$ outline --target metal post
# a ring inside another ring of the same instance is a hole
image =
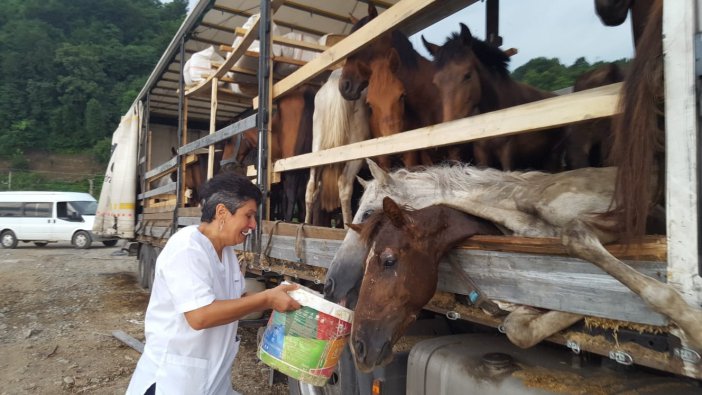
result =
[[[9,171],[8,180],[8,191],[11,191],[12,189],[11,185],[12,179],[12,171]]]
[[[257,170],[257,182],[262,191],[263,197],[261,204],[258,211],[258,226],[255,233],[254,246],[255,250],[259,255],[261,251],[261,236],[263,219],[267,210],[268,186],[267,180],[268,170],[268,134],[270,115],[269,103],[270,93],[270,43],[271,9],[269,0],[261,0],[260,5],[259,43],[258,88],[259,105],[258,116],[256,122],[259,136]]]
[[[185,90],[184,81],[185,49],[185,42],[186,38],[185,35],[181,38],[180,49],[180,66],[178,96],[178,142],[181,143],[184,127],[184,88]],[[172,230],[175,234],[178,224],[178,216],[177,214],[183,198],[181,188],[183,181],[182,179],[184,175],[183,172],[182,159],[181,155],[177,154],[176,159],[177,172],[176,189],[176,204],[174,208]]]
[[[491,44],[497,47],[502,46],[502,37],[499,36],[499,0],[487,0],[486,9],[486,41]]]

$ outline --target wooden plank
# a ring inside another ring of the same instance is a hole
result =
[[[144,221],[163,220],[173,220],[174,214],[173,216],[173,211],[169,211],[171,212],[148,213],[142,215],[140,219]]]
[[[526,131],[535,131],[581,121],[610,116],[618,112],[618,102],[621,83],[579,92],[564,96],[551,98],[518,106],[435,125],[385,137],[378,138],[276,161],[274,165],[274,171],[278,172],[377,156],[433,147],[467,142],[490,137],[511,135]]]
[[[143,211],[144,214],[169,212],[171,213],[175,210],[175,206],[171,206],[169,207],[147,208],[144,208]]]
[[[200,217],[178,217],[178,226],[182,226],[199,225],[201,222]]]
[[[274,85],[271,95],[274,99],[291,90],[330,67],[342,61],[347,57],[360,49],[369,42],[387,32],[396,28],[416,15],[433,8],[462,8],[473,1],[464,0],[458,1],[452,1],[450,5],[443,1],[435,0],[401,0],[361,28],[317,57],[283,80]],[[258,98],[254,98],[253,103],[254,110],[258,108]]]
[[[176,191],[176,184],[170,184],[150,190],[137,196],[138,199],[143,199],[148,198],[154,196],[172,193]]]
[[[458,249],[453,252],[466,272],[490,298],[538,307],[621,320],[662,326],[667,322],[663,317],[651,311],[640,298],[616,280],[589,262],[568,257]],[[300,258],[295,251],[296,238],[292,236],[274,236],[269,256],[276,259],[298,262],[327,269],[342,241],[305,238]],[[449,263],[443,262],[440,266],[439,290],[466,295],[465,286],[450,269]],[[637,270],[661,281],[665,281],[665,264],[660,262],[637,261],[628,263]],[[267,245],[269,236],[266,232],[262,235],[264,250]]]
[[[157,199],[150,199],[146,200],[149,202],[149,207],[168,207],[173,205],[176,201],[176,195],[174,194],[171,194],[167,195],[162,195]]]
[[[305,223],[302,227],[302,236],[306,238],[312,238],[332,240],[343,240],[346,234],[346,230],[314,226]],[[262,225],[262,232],[267,235],[269,235],[272,228],[275,226],[275,231],[274,235],[287,236],[297,236],[298,230],[302,224],[297,224],[281,222],[277,223],[277,225],[272,221],[265,221]]]
[[[216,131],[216,121],[218,102],[218,78],[212,78],[211,95],[211,100],[209,136],[213,135]],[[207,175],[207,180],[211,179],[214,175],[215,145],[209,145],[208,148]]]
[[[181,217],[200,217],[201,215],[201,207],[188,207],[184,208],[179,208],[178,211],[178,216]]]
[[[206,147],[245,131],[256,127],[256,114],[253,114],[245,118],[223,128],[214,133],[184,145],[178,149],[178,154],[183,155],[194,151],[198,149]]]
[[[177,158],[173,157],[168,161],[158,166],[157,167],[146,172],[144,176],[147,181],[149,181],[159,175],[176,167]]]
[[[307,26],[299,25],[294,24],[279,20],[273,20],[278,26],[288,28],[294,30],[308,33],[319,36],[322,36],[327,33]],[[248,18],[253,14],[250,12],[242,11],[235,8],[227,7],[219,4],[215,4],[212,9],[224,12],[242,16]]]
[[[280,44],[284,46],[301,49],[308,50],[316,52],[323,52],[328,49],[328,47],[314,42],[310,42],[292,39],[283,36],[273,35],[272,34],[271,38],[274,43]],[[238,27],[234,29],[237,36],[244,36],[248,31],[248,29]],[[229,46],[221,45],[220,50],[227,52],[231,51],[233,47]]]
[[[315,7],[303,4],[293,1],[287,0],[283,6],[296,9],[305,12],[326,17],[327,18],[332,19],[349,24],[351,24],[351,18],[347,15],[341,15],[328,11]]]
[[[139,353],[143,353],[144,348],[144,344],[129,335],[123,331],[119,330],[116,330],[111,333],[114,337],[123,343],[139,352]]]

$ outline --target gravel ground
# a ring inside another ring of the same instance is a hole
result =
[[[51,244],[43,248],[21,243],[15,250],[0,249],[0,364],[0,394],[56,394],[60,393],[123,394],[140,354],[111,336],[112,330],[121,330],[143,342],[143,318],[150,294],[138,287],[135,276],[137,264],[136,257],[116,256],[120,248],[109,248],[99,245],[87,250],[77,250],[66,244]],[[235,365],[232,381],[235,389],[244,394],[287,394],[287,385],[279,380],[271,387],[269,383],[269,369],[256,358],[256,328],[240,328],[242,343]]]

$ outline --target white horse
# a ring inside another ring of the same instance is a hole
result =
[[[363,182],[365,190],[353,223],[363,222],[374,210],[382,210],[383,197],[389,196],[400,205],[410,205],[417,209],[436,204],[443,204],[491,221],[507,233],[528,237],[560,237],[571,255],[591,262],[618,280],[638,295],[655,311],[667,316],[685,332],[691,345],[702,348],[702,310],[687,304],[674,288],[638,272],[609,253],[601,244],[616,240],[614,216],[600,215],[610,211],[617,168],[586,168],[555,174],[536,172],[504,172],[492,169],[480,169],[469,166],[436,166],[413,172],[403,169],[388,174],[369,159],[368,165],[375,180]],[[368,251],[356,232],[348,232],[335,256],[327,273],[325,293],[330,300],[355,303],[363,274],[363,265]],[[505,318],[504,326],[510,341],[522,347],[529,347],[580,320],[582,316],[576,314],[554,311],[543,314],[522,306]]]
[[[370,137],[367,106],[365,102],[365,90],[357,101],[346,101],[341,95],[337,86],[341,75],[341,69],[337,69],[331,73],[329,78],[320,89],[315,97],[315,108],[313,116],[313,133],[312,152],[349,144],[365,140]],[[326,211],[332,211],[341,206],[344,224],[352,221],[351,201],[354,180],[362,165],[362,160],[355,160],[344,163],[340,163],[321,167],[318,176],[316,168],[311,168],[306,191],[306,214],[305,223],[312,223],[312,207],[317,198],[321,198],[321,208]]]

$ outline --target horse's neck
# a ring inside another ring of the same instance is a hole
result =
[[[415,51],[415,55],[418,62],[418,67],[413,69],[402,67],[398,76],[402,81],[405,87],[407,104],[411,111],[414,124],[412,127],[421,127],[435,124],[441,122],[441,103],[439,99],[439,90],[432,80],[436,70],[432,62],[423,57]]]
[[[552,93],[543,91],[528,85],[514,80],[508,75],[498,75],[481,64],[479,66],[479,72],[482,94],[482,98],[478,107],[481,113],[489,112],[535,101],[554,96]]]

